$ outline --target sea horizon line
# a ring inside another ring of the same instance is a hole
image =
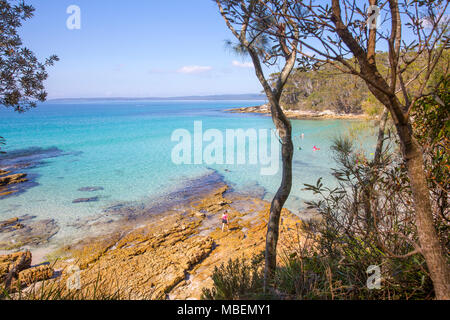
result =
[[[202,101],[235,100],[250,100],[261,101],[267,99],[265,95],[261,94],[222,94],[220,95],[201,95],[183,96],[161,97],[81,97],[59,98],[55,98],[47,99],[48,102],[67,101],[99,100],[137,100],[168,101],[180,101],[185,100],[198,101]]]

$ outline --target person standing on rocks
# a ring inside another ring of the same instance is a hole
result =
[[[222,218],[222,232],[224,232],[224,229],[226,225],[227,230],[229,230],[228,225],[229,221],[228,216],[228,212],[227,210],[223,213]]]

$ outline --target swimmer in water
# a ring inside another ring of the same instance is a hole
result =
[[[313,151],[319,151],[320,149],[321,148],[317,148],[315,145],[313,148]]]

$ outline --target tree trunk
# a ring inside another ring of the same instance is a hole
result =
[[[423,158],[420,146],[414,138],[410,120],[403,114],[402,109],[396,97],[388,97],[372,86],[368,82],[368,87],[378,100],[384,104],[389,110],[395,124],[400,141],[402,151],[402,155],[405,162],[410,182],[415,209],[415,217],[417,230],[421,251],[426,261],[430,276],[433,282],[436,298],[440,300],[450,300],[450,272],[434,223],[430,199],[430,192],[427,183]]]
[[[397,124],[397,129],[400,138],[403,155],[405,160],[414,201],[415,207],[416,223],[419,240],[422,253],[426,261],[434,287],[436,298],[440,300],[446,300],[450,299],[450,277],[449,268],[440,242],[434,224],[430,200],[430,196],[425,174],[423,159],[419,144],[412,136],[412,129],[409,123],[406,125]]]
[[[273,279],[276,270],[277,260],[277,246],[279,234],[279,225],[281,212],[285,203],[289,196],[292,186],[292,166],[293,152],[292,131],[290,122],[284,115],[279,107],[280,106],[273,106],[271,110],[277,110],[281,111],[281,114],[272,112],[273,116],[273,120],[275,125],[279,131],[279,135],[282,142],[282,182],[271,204],[266,240],[265,261],[264,288],[267,288],[270,283]]]
[[[259,80],[263,87],[270,104],[272,120],[278,132],[282,145],[282,182],[271,204],[270,212],[266,237],[265,261],[264,284],[264,290],[266,290],[273,279],[276,268],[276,256],[279,233],[279,224],[282,209],[290,193],[292,186],[292,164],[293,154],[292,129],[290,121],[284,113],[280,105],[280,102],[284,86],[296,62],[296,43],[290,55],[286,60],[286,63],[280,75],[275,89],[274,90],[264,77],[258,55],[253,49],[247,48],[252,60],[255,68],[255,72]]]
[[[392,19],[391,37],[389,41],[389,53],[391,73],[391,86],[389,86],[378,70],[374,57],[376,40],[375,31],[370,39],[368,50],[364,50],[353,36],[348,26],[342,21],[340,0],[332,0],[332,20],[336,27],[335,31],[354,55],[358,62],[361,70],[360,74],[366,82],[369,89],[384,106],[388,108],[396,126],[402,149],[403,157],[406,163],[409,178],[415,206],[416,224],[421,250],[427,264],[434,287],[437,299],[450,299],[450,275],[448,265],[434,225],[430,199],[430,192],[427,184],[423,159],[419,144],[414,138],[408,114],[396,95],[396,82],[398,74],[398,67],[401,37],[401,22],[397,1],[389,1]],[[438,53],[432,63],[428,60],[428,70],[422,90],[422,92],[440,56]]]

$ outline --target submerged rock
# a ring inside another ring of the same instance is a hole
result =
[[[15,196],[21,193],[25,192],[29,189],[39,185],[36,180],[39,175],[34,173],[35,174],[28,174],[21,172],[28,169],[36,168],[45,164],[46,159],[72,154],[75,153],[65,153],[61,150],[55,147],[47,148],[33,147],[29,148],[10,151],[4,154],[0,155],[0,199],[10,196]]]
[[[97,196],[95,197],[85,198],[81,198],[73,200],[72,203],[77,204],[77,203],[81,203],[98,202],[99,201],[99,197]]]
[[[14,218],[0,223],[0,249],[9,250],[20,248],[29,245],[39,245],[47,243],[59,230],[59,226],[54,219],[34,220],[35,217],[26,215],[18,218]]]
[[[12,185],[15,185],[23,183],[29,181],[26,178],[27,175],[23,173],[20,173],[8,175],[11,172],[5,171],[1,171],[0,169],[0,198],[8,196],[18,192],[17,188],[11,188]]]
[[[102,187],[82,187],[84,188],[79,188],[78,191],[83,192],[90,192],[101,191],[105,189]]]
[[[228,186],[220,181],[203,188],[200,184],[191,192],[186,191],[174,193],[175,203],[165,211],[160,213],[159,207],[131,204],[122,204],[109,208],[102,217],[87,221],[87,226],[104,225],[108,231],[95,238],[83,238],[78,242],[62,248],[58,255],[66,257],[57,261],[54,267],[61,271],[61,277],[53,278],[52,270],[44,266],[19,272],[17,280],[23,280],[27,285],[35,280],[49,278],[41,283],[60,284],[65,291],[67,281],[73,274],[73,266],[79,271],[84,297],[88,299],[94,288],[101,288],[103,294],[125,299],[197,299],[201,297],[202,288],[212,285],[211,276],[215,268],[228,260],[245,257],[250,258],[264,250],[270,203],[247,195],[241,195],[228,191]],[[0,249],[2,236],[20,242],[32,235],[38,236],[37,231],[48,236],[58,228],[54,221],[41,222],[41,230],[33,225],[39,222],[28,216],[26,220],[20,217],[16,220],[5,222],[4,232],[0,232]],[[300,219],[283,208],[279,244],[286,248],[290,247],[290,241],[298,239],[298,226],[301,225]],[[224,210],[228,210],[230,221],[229,228],[222,232],[221,216]],[[104,223],[113,216],[119,218],[116,225]],[[25,227],[20,230],[13,230],[12,226],[20,223]]]
[[[4,221],[0,221],[0,229],[5,227],[10,226],[13,224],[17,224],[19,220],[19,218],[15,217],[16,218],[12,218]]]

